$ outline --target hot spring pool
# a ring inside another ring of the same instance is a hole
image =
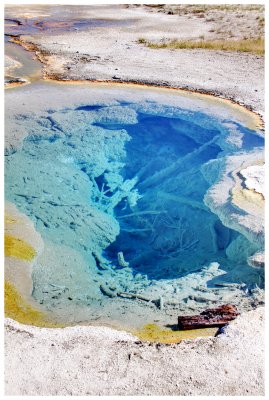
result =
[[[239,175],[232,173],[245,164],[259,158],[263,151],[264,141],[261,132],[247,126],[230,105],[226,106],[191,96],[136,89],[82,88],[71,87],[67,90],[40,85],[18,92],[23,102],[10,96],[10,111],[7,125],[8,135],[16,127],[17,136],[8,148],[6,158],[6,199],[14,204],[33,221],[45,244],[43,253],[36,260],[33,269],[33,298],[60,321],[71,323],[99,321],[106,324],[136,327],[153,320],[162,323],[175,322],[177,315],[198,312],[210,306],[232,303],[243,309],[251,308],[255,299],[255,290],[260,293],[264,284],[263,270],[253,268],[247,260],[264,247],[263,234],[247,226],[247,213],[232,201],[232,190]]]

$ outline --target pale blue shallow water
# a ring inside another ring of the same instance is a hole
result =
[[[247,258],[263,247],[258,243],[252,243],[240,233],[223,225],[218,216],[212,213],[203,200],[211,183],[204,177],[203,168],[210,161],[228,155],[246,152],[263,147],[263,139],[254,132],[234,122],[240,137],[240,145],[225,143],[225,150],[222,145],[223,131],[217,127],[205,128],[200,123],[201,119],[213,118],[194,112],[192,120],[181,117],[180,109],[171,116],[171,110],[167,109],[167,117],[142,112],[136,104],[122,103],[117,106],[82,106],[72,110],[50,111],[43,117],[37,120],[25,118],[24,124],[29,128],[29,136],[24,140],[22,148],[6,157],[6,199],[15,203],[19,209],[32,219],[45,241],[72,249],[81,254],[89,269],[97,278],[90,283],[98,288],[104,276],[105,285],[110,279],[124,291],[132,290],[133,278],[142,275],[145,287],[154,282],[177,279],[199,271],[212,262],[218,262],[225,273],[224,282],[263,286],[263,273],[259,270],[255,270],[248,265]],[[39,272],[34,278],[34,296],[43,303],[50,300],[42,295]],[[115,274],[127,267],[126,282],[116,279]],[[234,242],[239,243],[240,252],[231,250]],[[73,267],[72,283],[76,284],[76,266]],[[122,252],[125,265],[118,261]],[[212,180],[216,180],[219,171],[215,171]],[[214,278],[207,285],[214,288]]]

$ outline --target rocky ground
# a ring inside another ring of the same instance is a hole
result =
[[[202,12],[198,9],[178,8],[174,6],[154,8],[154,7],[113,5],[85,7],[80,12],[88,23],[78,28],[74,25],[65,30],[61,28],[60,21],[67,20],[72,12],[72,7],[65,7],[48,34],[44,31],[31,33],[14,39],[29,49],[35,50],[38,57],[44,64],[44,76],[51,79],[64,80],[80,80],[126,82],[133,82],[185,88],[216,94],[241,102],[259,112],[263,111],[263,93],[264,57],[252,54],[217,51],[195,50],[151,49],[139,42],[141,38],[158,42],[169,39],[215,40],[228,38],[239,39],[263,36],[264,15],[262,5],[252,9],[243,6],[230,9],[210,8]],[[33,22],[38,17],[49,20],[51,11],[40,6],[30,10],[20,7],[6,7],[6,17],[15,18],[22,23],[26,15]],[[110,25],[91,27],[91,23],[100,19],[110,21]],[[82,15],[74,14],[78,20]],[[43,16],[46,11],[47,17]]]
[[[61,335],[57,329],[40,329],[19,324],[8,319],[6,323],[6,381],[6,395],[13,395],[163,395],[202,395],[211,396],[264,395],[263,376],[263,342],[264,338],[263,321],[263,310],[261,308],[239,317],[226,328],[223,334],[215,338],[199,339],[172,345],[164,345],[142,342],[124,332],[118,332],[103,327],[77,327],[61,329]]]

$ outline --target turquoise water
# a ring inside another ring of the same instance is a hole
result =
[[[206,165],[213,160],[263,147],[263,138],[240,124],[232,123],[236,131],[236,140],[230,140],[227,129],[212,121],[212,117],[195,111],[189,119],[184,118],[186,110],[165,108],[161,115],[143,112],[137,104],[124,102],[114,106],[91,105],[59,111],[50,110],[40,118],[20,117],[29,133],[20,150],[6,156],[6,198],[32,219],[47,245],[47,256],[50,261],[50,268],[46,268],[43,260],[38,260],[34,268],[34,286],[33,297],[50,310],[68,309],[75,298],[76,304],[95,308],[95,314],[110,317],[104,310],[105,301],[110,300],[110,305],[117,301],[117,293],[148,293],[154,286],[155,296],[163,295],[165,285],[173,290],[174,296],[178,293],[176,285],[188,279],[197,280],[207,266],[217,262],[222,272],[208,276],[205,288],[214,288],[220,282],[236,284],[250,288],[256,285],[263,288],[263,273],[248,266],[247,258],[263,247],[258,241],[251,242],[239,232],[223,225],[218,216],[211,212],[204,202],[204,197],[212,182],[217,180],[221,170],[215,169],[210,178],[204,173]],[[192,293],[191,283],[184,284],[184,296],[183,307]],[[55,300],[55,285],[69,289]],[[61,249],[65,249],[67,261],[62,261]]]

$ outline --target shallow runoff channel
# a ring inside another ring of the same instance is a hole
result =
[[[173,90],[124,85],[46,82],[9,90],[6,95],[6,142],[5,191],[6,199],[32,220],[44,243],[44,249],[34,261],[32,275],[33,287],[32,298],[41,310],[50,314],[53,319],[63,323],[104,324],[117,327],[137,328],[147,323],[156,322],[162,325],[175,324],[178,315],[198,313],[206,308],[228,303],[236,304],[240,310],[252,309],[264,286],[263,270],[251,266],[250,258],[264,248],[263,213],[246,211],[245,200],[240,202],[240,193],[245,190],[240,170],[263,159],[263,134],[257,127],[256,116],[240,107],[212,97]]]

